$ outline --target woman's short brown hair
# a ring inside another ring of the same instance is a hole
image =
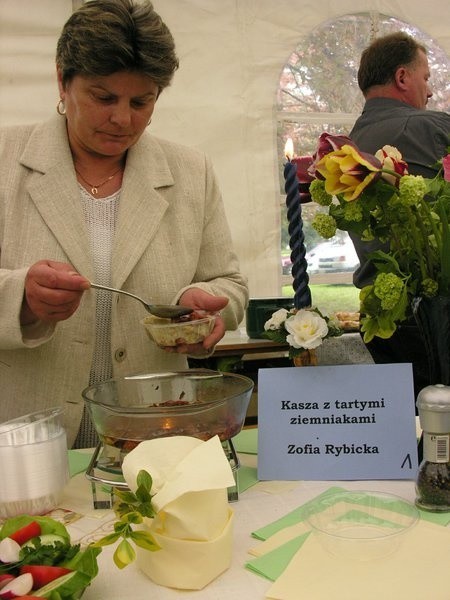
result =
[[[426,53],[426,48],[404,32],[396,32],[376,39],[362,52],[358,73],[358,84],[364,95],[372,87],[378,85],[383,85],[393,81],[396,72],[399,67],[413,64],[417,58],[418,52],[422,51]]]
[[[132,0],[90,0],[72,14],[64,25],[57,44],[56,63],[61,72],[64,85],[78,74],[86,76],[106,76],[119,71],[135,71],[148,76],[161,90],[169,85],[178,64],[173,37],[168,28],[154,9],[150,1],[136,2]]]

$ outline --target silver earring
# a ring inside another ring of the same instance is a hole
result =
[[[66,110],[64,102],[62,99],[60,99],[57,105],[56,109],[58,114],[60,115],[64,115],[66,114]]]

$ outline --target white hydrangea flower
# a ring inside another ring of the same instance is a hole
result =
[[[321,345],[323,338],[325,338],[328,332],[328,326],[326,320],[313,311],[305,310],[300,310],[294,315],[285,320],[285,327],[289,334],[286,339],[289,344],[295,348],[314,349]]]
[[[264,330],[276,330],[280,328],[282,324],[286,321],[289,311],[283,308],[281,308],[272,314],[271,318],[264,324]]]

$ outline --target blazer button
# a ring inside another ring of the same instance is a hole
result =
[[[121,362],[125,360],[127,354],[125,349],[123,348],[119,348],[115,351],[114,356],[117,362]]]

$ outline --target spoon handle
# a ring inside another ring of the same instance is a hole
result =
[[[117,293],[126,295],[131,297],[137,300],[143,304],[148,310],[148,306],[147,303],[143,301],[140,297],[135,295],[131,293],[120,289],[114,288],[99,284],[93,283],[91,281],[91,287],[97,289],[104,290]]]

